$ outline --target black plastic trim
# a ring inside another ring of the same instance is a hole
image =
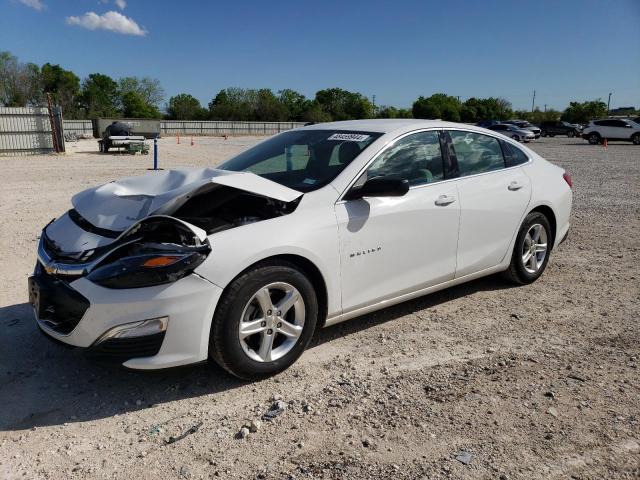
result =
[[[158,354],[163,342],[166,332],[160,332],[155,334],[141,337],[125,338],[111,338],[93,345],[85,350],[85,355],[92,360],[102,363],[115,364],[121,364],[133,358],[144,357],[150,357]]]

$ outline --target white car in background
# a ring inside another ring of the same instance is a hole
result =
[[[630,141],[636,145],[640,145],[640,124],[628,119],[603,119],[591,121],[582,131],[582,137],[593,145],[602,143],[604,139],[611,140],[617,140]]]
[[[532,283],[543,273],[552,251],[567,236],[572,200],[570,175],[513,140],[486,129],[448,122],[416,120],[364,120],[319,124],[288,131],[267,139],[216,168],[187,169],[147,173],[86,190],[72,197],[73,208],[46,226],[42,232],[35,271],[29,282],[30,297],[39,327],[53,338],[84,349],[94,357],[136,369],[154,369],[195,363],[211,358],[237,377],[255,380],[284,370],[301,355],[316,329],[499,271],[518,284]],[[523,302],[521,294],[513,293],[513,303]]]

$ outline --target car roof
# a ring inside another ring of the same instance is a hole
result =
[[[308,129],[325,130],[337,130],[358,131],[388,133],[402,131],[409,131],[424,128],[451,128],[455,127],[482,131],[482,127],[477,127],[470,125],[439,120],[407,119],[366,119],[362,120],[354,120],[319,123],[300,128]]]

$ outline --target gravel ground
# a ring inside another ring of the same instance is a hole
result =
[[[559,137],[535,141],[530,146],[551,161],[569,169],[575,182],[574,211],[569,239],[553,254],[545,275],[533,285],[513,288],[493,276],[377,312],[318,332],[310,348],[292,368],[277,377],[257,383],[241,383],[211,364],[146,374],[106,369],[87,362],[80,352],[53,343],[39,334],[27,304],[26,279],[34,264],[37,238],[42,225],[68,208],[70,195],[80,189],[133,173],[144,173],[152,157],[95,155],[95,141],[79,141],[66,156],[0,158],[4,173],[0,193],[0,240],[2,277],[0,300],[0,478],[263,478],[268,479],[341,478],[581,479],[640,478],[639,280],[640,246],[640,148],[629,144],[611,144],[607,149],[578,140]],[[169,138],[161,140],[161,166],[213,165],[257,140],[197,138],[195,147]]]

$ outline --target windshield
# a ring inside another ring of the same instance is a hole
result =
[[[358,131],[302,129],[283,133],[265,141],[227,161],[217,168],[226,170],[251,172],[301,192],[310,192],[330,183],[353,160],[374,141],[383,134],[379,132],[366,132]]]

